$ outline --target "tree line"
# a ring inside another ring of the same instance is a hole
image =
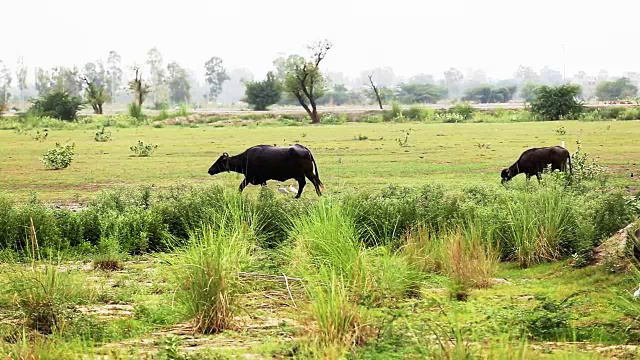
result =
[[[322,71],[321,62],[331,50],[331,43],[326,40],[310,44],[310,56],[291,55],[273,60],[274,70],[267,73],[264,81],[253,81],[253,76],[240,79],[244,94],[243,100],[256,110],[264,110],[273,104],[302,106],[313,120],[317,120],[317,106],[374,103],[381,108],[392,101],[406,104],[423,103],[434,103],[448,98],[480,103],[507,102],[517,98],[532,102],[538,88],[543,85],[559,85],[568,82],[560,72],[545,67],[538,73],[530,67],[520,66],[511,79],[490,82],[480,68],[466,74],[454,68],[445,71],[443,78],[437,81],[430,74],[418,74],[406,80],[399,80],[390,68],[381,68],[368,71],[353,83],[341,74]],[[147,58],[142,66],[134,65],[131,69],[134,79],[125,84],[122,58],[114,49],[108,53],[106,64],[101,60],[87,63],[82,67],[55,67],[51,69],[36,67],[33,71],[33,89],[29,89],[28,69],[20,58],[14,73],[0,61],[0,110],[5,110],[11,98],[11,88],[17,89],[18,100],[24,104],[26,91],[41,97],[55,90],[73,97],[84,97],[83,101],[92,107],[95,113],[102,113],[103,104],[116,102],[119,96],[134,95],[134,102],[141,108],[145,99],[149,97],[148,107],[160,110],[169,105],[192,102],[193,83],[197,83],[196,76],[175,61],[165,62],[159,50],[154,47],[147,52]],[[570,82],[581,86],[577,96],[586,99],[594,97],[600,100],[615,100],[635,97],[640,76],[634,72],[612,81],[604,70],[595,77],[589,77],[584,71],[574,75]],[[204,62],[206,90],[202,100],[208,103],[217,100],[230,78],[221,58],[213,56]]]

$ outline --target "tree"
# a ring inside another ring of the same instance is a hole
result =
[[[0,111],[4,110],[6,109],[10,99],[10,92],[11,84],[12,80],[11,73],[7,67],[0,60],[0,64],[2,67],[0,70]]]
[[[272,65],[273,65],[275,69],[275,73],[274,74],[276,78],[282,82],[284,82],[286,76],[286,72],[287,68],[286,67],[287,59],[282,55],[279,56],[279,57],[272,61]]]
[[[345,85],[341,84],[337,84],[329,91],[327,91],[323,97],[318,99],[317,103],[320,105],[328,105],[326,104],[336,105],[340,106],[349,103],[357,103],[361,102],[360,96],[355,92],[348,90]]]
[[[161,54],[157,48],[153,46],[147,53],[147,60],[146,62],[149,67],[151,78],[151,86],[150,88],[153,94],[154,103],[166,103],[168,99],[168,89],[166,88],[165,79],[166,74],[163,65],[163,59]]]
[[[35,70],[35,87],[40,97],[46,94],[50,91],[52,83],[50,73],[41,68],[37,67]]]
[[[460,93],[462,82],[464,78],[463,74],[458,70],[454,68],[450,68],[450,69],[444,72],[444,76],[449,95],[453,97],[457,97]]]
[[[533,68],[531,67],[520,65],[518,69],[516,71],[514,75],[514,77],[522,82],[536,81],[537,79],[537,75]]]
[[[174,61],[167,65],[168,77],[168,84],[170,95],[170,100],[175,103],[188,103],[190,99],[190,92],[191,86],[188,79],[188,75],[187,71]]]
[[[542,120],[550,120],[573,119],[580,115],[583,110],[583,105],[576,100],[580,92],[580,86],[566,84],[558,87],[551,87],[544,85],[535,90],[535,98],[531,103],[531,112],[536,116]]]
[[[493,87],[486,85],[472,88],[467,90],[463,96],[463,100],[469,101],[473,101],[481,103],[501,103],[510,101],[517,90],[517,86],[509,86]]]
[[[249,69],[243,68],[238,68],[230,71],[229,76],[229,80],[224,82],[222,85],[222,91],[217,97],[217,101],[224,103],[235,103],[242,100],[245,96],[246,90],[245,83],[254,81],[254,75]],[[205,98],[208,98],[209,89],[207,84],[207,86]]]
[[[51,91],[32,101],[32,105],[29,112],[37,116],[46,116],[55,118],[66,121],[72,121],[76,119],[78,110],[82,109],[83,103],[82,99],[78,96],[74,96],[61,89],[52,89]]]
[[[85,77],[86,78],[97,86],[105,86],[106,82],[106,72],[102,61],[98,61],[96,62],[90,62],[85,64],[83,70],[83,82]]]
[[[72,96],[79,96],[82,90],[82,85],[78,69],[74,66],[73,68],[59,67],[53,68],[51,78],[51,84],[50,88],[65,92]]]
[[[373,73],[368,76],[369,82],[370,85],[374,93],[380,108],[382,111],[383,107],[382,102],[378,86],[375,85],[373,79]]]
[[[246,99],[245,101],[252,106],[254,110],[259,111],[266,110],[268,106],[275,104],[280,100],[282,87],[280,83],[276,78],[273,72],[267,72],[266,80],[257,82],[249,82],[245,83],[246,88],[245,93]]]
[[[400,102],[405,104],[426,103],[435,103],[447,95],[447,89],[438,85],[428,84],[419,84],[411,83],[413,84],[403,83],[398,86],[397,97]]]
[[[117,94],[117,90],[122,83],[123,72],[121,66],[121,57],[116,51],[112,50],[109,53],[107,61],[107,77],[106,79],[111,101],[114,102],[116,99]]]
[[[20,92],[20,101],[22,107],[24,100],[24,90],[28,89],[27,80],[27,72],[28,72],[27,68],[24,64],[24,61],[22,57],[20,57],[17,64],[16,71],[16,77],[18,84],[18,88]]]
[[[86,85],[85,93],[86,101],[91,105],[93,109],[95,114],[103,114],[103,104],[109,100],[109,95],[107,91],[105,91],[105,84],[99,84],[95,78],[91,80],[86,76],[82,78]]]
[[[535,93],[536,89],[541,85],[531,82],[526,82],[520,89],[519,94],[522,99],[526,102],[530,102],[529,103],[535,99]]]
[[[635,97],[637,93],[638,89],[635,85],[631,84],[630,80],[625,77],[616,79],[615,81],[605,81],[598,84],[596,88],[596,95],[599,100],[609,101],[622,99],[630,97]]]
[[[287,68],[284,87],[286,92],[291,96],[295,98],[306,111],[314,124],[320,123],[320,119],[317,110],[316,100],[321,97],[326,92],[324,78],[319,68],[320,63],[326,56],[332,45],[328,40],[323,40],[310,45],[308,47],[312,54],[311,58],[308,62],[303,58],[299,56],[290,56],[287,62]]]
[[[145,100],[147,95],[151,92],[149,84],[143,84],[142,76],[140,72],[140,67],[134,66],[133,70],[135,71],[135,75],[134,80],[129,82],[129,89],[133,92],[134,96],[134,102],[141,108]]]
[[[411,77],[408,82],[410,83],[423,84],[435,84],[435,81],[433,75],[427,74],[418,74]]]
[[[222,59],[218,57],[213,56],[204,65],[206,73],[206,81],[209,86],[209,91],[208,93],[209,99],[216,99],[222,90],[222,86],[224,82],[230,79],[226,72],[226,69],[224,68]]]

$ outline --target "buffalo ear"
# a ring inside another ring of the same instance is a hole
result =
[[[229,156],[229,154],[225,152],[224,152],[222,156],[224,158],[228,158]]]

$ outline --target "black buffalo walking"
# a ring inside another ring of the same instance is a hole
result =
[[[266,181],[270,180],[285,181],[293,178],[298,182],[299,186],[296,198],[300,197],[306,184],[305,176],[311,181],[315,188],[317,195],[321,195],[320,187],[325,188],[320,180],[317,165],[311,152],[307,147],[299,144],[287,147],[277,147],[269,145],[256,145],[237,155],[231,156],[227,153],[223,153],[208,170],[209,175],[215,175],[219,173],[232,171],[243,174],[245,178],[240,185],[239,190],[242,191],[248,184],[257,185],[266,185]]]

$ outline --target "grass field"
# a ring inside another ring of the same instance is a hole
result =
[[[320,126],[228,125],[110,127],[113,141],[95,142],[95,125],[83,125],[74,130],[51,130],[45,141],[31,139],[35,132],[0,131],[0,248],[0,359],[67,359],[90,358],[127,359],[426,359],[627,359],[640,357],[640,304],[630,296],[640,283],[640,272],[611,260],[594,263],[593,248],[640,215],[640,198],[636,197],[640,127],[636,121],[561,122],[435,124],[413,123],[352,123]],[[312,150],[328,195],[318,198],[309,186],[299,201],[275,192],[276,181],[267,190],[253,185],[239,195],[240,174],[207,175],[207,169],[224,151],[234,155],[255,144],[287,145],[300,142]],[[574,154],[579,140],[583,150],[611,171],[611,181],[545,175],[544,183],[526,186],[523,174],[504,187],[500,185],[500,170],[514,162],[525,148],[562,143]],[[47,171],[38,158],[56,143],[75,143],[75,158],[69,169]],[[151,157],[133,157],[129,148],[139,140],[159,145]],[[52,209],[45,203],[87,200],[85,210]],[[155,185],[150,193],[138,186]],[[29,196],[33,191],[44,204]]]
[[[51,130],[47,141],[39,142],[30,138],[33,131],[19,135],[12,131],[0,131],[0,156],[4,159],[0,168],[0,187],[24,199],[33,190],[46,200],[69,200],[78,194],[86,198],[97,190],[114,185],[153,185],[161,187],[181,182],[212,182],[237,187],[243,178],[236,174],[221,174],[211,179],[206,170],[224,151],[234,155],[255,144],[287,145],[298,142],[308,146],[315,155],[321,177],[330,194],[359,189],[375,189],[390,184],[414,186],[432,182],[453,184],[498,183],[500,170],[512,164],[525,148],[560,144],[562,140],[573,154],[578,139],[584,151],[612,170],[616,177],[615,182],[634,187],[638,178],[629,175],[638,171],[637,155],[640,147],[633,139],[640,135],[640,128],[635,121],[621,122],[552,122],[480,124],[360,124],[273,127],[269,126],[234,126],[164,127],[111,128],[113,141],[98,143],[93,140],[95,130]],[[63,171],[46,170],[38,158],[56,142],[75,142],[76,157],[71,166]],[[157,151],[149,158],[132,157],[129,148],[139,140],[159,145]],[[406,146],[400,146],[398,139],[405,139],[404,131],[410,132]],[[557,134],[559,128],[565,128],[566,134]]]

